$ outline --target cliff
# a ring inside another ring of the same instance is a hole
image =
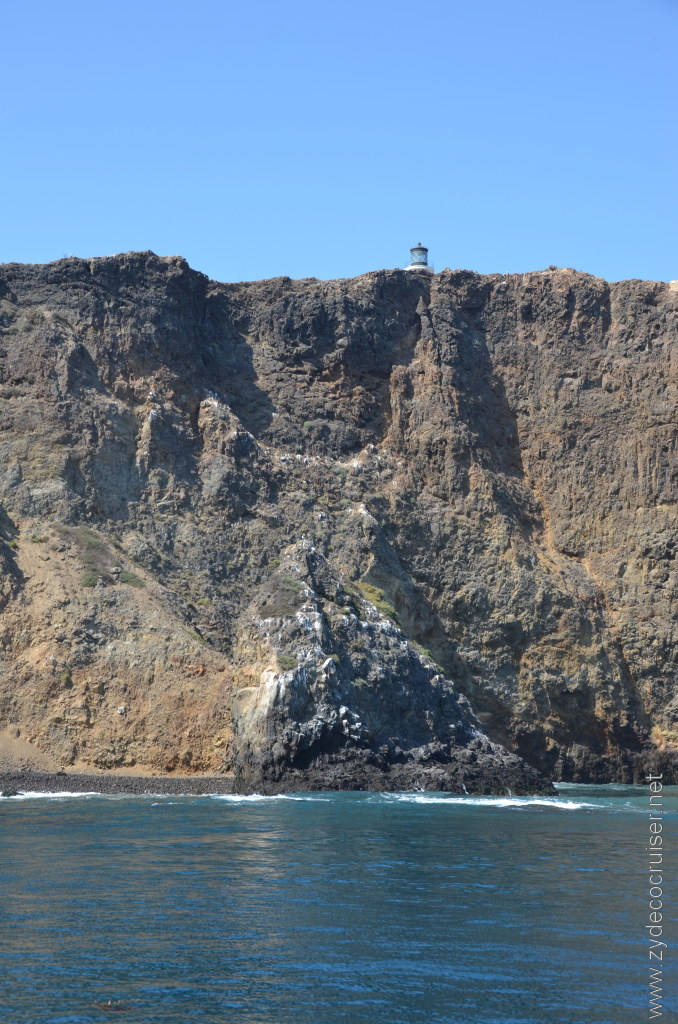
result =
[[[676,419],[678,351],[678,291],[673,284],[633,281],[612,284],[568,269],[504,276],[445,271],[437,275],[384,270],[341,281],[212,282],[179,259],[135,252],[110,258],[0,267],[0,729],[68,765],[234,773],[243,788],[317,785],[452,788],[541,786],[536,770],[564,780],[628,781],[652,767],[675,773],[677,729]]]

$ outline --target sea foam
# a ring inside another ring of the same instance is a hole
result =
[[[31,791],[20,791],[15,794],[3,798],[6,799],[17,800],[40,799],[62,799],[67,798],[98,797],[104,795],[96,791],[79,792],[63,791],[53,792]]]
[[[458,796],[430,795],[422,793],[404,793],[400,794],[381,794],[382,798],[400,802],[422,804],[437,804],[504,808],[516,808],[545,807],[561,810],[595,810],[600,808],[600,804],[567,800],[558,797],[548,798],[530,797]]]

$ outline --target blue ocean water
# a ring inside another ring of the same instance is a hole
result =
[[[430,794],[315,794],[280,797],[123,797],[38,795],[0,800],[0,1017],[4,1024],[96,1024],[113,1019],[131,1024],[190,1024],[209,1021],[265,1024],[634,1024],[647,1019],[647,792],[640,788],[567,786],[554,798],[469,798]],[[676,789],[664,793],[666,839],[676,831]],[[674,895],[676,854],[663,864]],[[676,1010],[675,984],[661,1020]]]

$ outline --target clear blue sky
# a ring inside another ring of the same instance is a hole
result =
[[[409,245],[423,241],[436,265],[506,273],[568,265],[608,278],[678,279],[678,0],[191,0],[0,0],[2,109],[0,261],[46,262],[70,254],[86,257],[138,249],[185,256],[193,266],[222,281],[282,276],[340,277],[407,263]]]

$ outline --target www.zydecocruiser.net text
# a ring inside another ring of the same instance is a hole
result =
[[[647,848],[649,855],[648,923],[645,927],[648,931],[650,944],[649,953],[649,1020],[662,1017],[663,995],[662,991],[664,966],[666,960],[667,944],[664,940],[664,863],[662,774],[645,776],[649,786],[649,844]]]

